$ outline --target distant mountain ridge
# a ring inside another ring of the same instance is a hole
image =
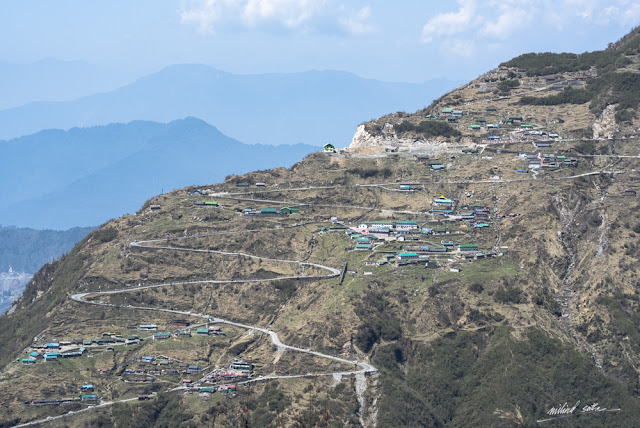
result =
[[[289,166],[319,148],[307,145],[279,146],[247,145],[224,135],[216,128],[199,119],[190,117],[165,124],[141,121],[88,128],[75,128],[67,131],[51,130],[13,140],[0,142],[0,224],[41,228],[64,229],[76,226],[90,226],[99,224],[112,217],[134,212],[148,198],[157,193],[195,184],[207,184],[222,180],[226,175],[280,166]]]
[[[24,288],[34,273],[38,271],[43,265],[57,259],[72,249],[74,245],[91,231],[94,227],[76,228],[62,231],[54,230],[38,230],[27,228],[5,227],[0,226],[0,315],[4,313],[11,305],[13,301],[21,295]]]
[[[0,315],[4,314],[11,306],[14,300],[16,300],[22,293],[27,283],[32,279],[32,275],[24,272],[16,272],[11,270],[8,272],[0,272]]]
[[[37,230],[29,228],[4,227],[0,225],[0,272],[9,272],[12,268],[13,272],[25,272],[33,274],[46,263],[55,260],[68,251],[89,232],[95,227],[75,228],[67,230]]]
[[[393,83],[361,78],[351,73],[332,71],[314,71],[284,74],[236,75],[220,71],[204,65],[188,64],[171,66],[113,91],[64,102],[35,102],[19,107],[0,111],[0,138],[13,138],[34,133],[44,129],[63,129],[137,120],[168,122],[180,117],[195,116],[219,126],[222,132],[247,143],[282,144],[306,143],[320,145],[330,140],[341,146],[347,145],[354,130],[358,124],[391,110],[415,110],[424,106],[459,83],[441,79],[429,81],[423,84]]]
[[[65,61],[53,59],[45,59],[28,64],[22,64],[0,61],[0,109],[7,109],[21,106],[31,102],[42,101],[67,101],[92,94],[112,90],[129,82],[133,77],[132,73],[124,72],[80,61]]]

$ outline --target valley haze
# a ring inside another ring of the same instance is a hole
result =
[[[318,150],[316,146],[299,144],[274,146],[244,144],[223,134],[216,128],[197,118],[190,117],[165,124],[154,122],[142,121],[85,128],[74,128],[67,131],[50,130],[0,143],[0,224],[24,227],[63,229],[79,226],[94,226],[119,215],[135,212],[146,199],[160,192],[190,185],[195,185],[222,180],[227,175],[261,169],[292,165],[308,153]]]
[[[431,80],[421,84],[385,82],[362,78],[350,73],[338,71],[317,71],[245,75],[236,75],[198,64],[184,64],[170,66],[127,85],[108,92],[86,96],[72,101],[31,102],[25,105],[0,111],[0,139],[9,139],[34,133],[44,129],[64,129],[143,120],[165,122],[188,116],[195,116],[216,126],[224,133],[245,143],[257,143],[274,145],[304,143],[318,146],[330,141],[342,146],[348,145],[357,124],[391,111],[411,111],[427,106],[433,99],[462,82],[443,79]]]

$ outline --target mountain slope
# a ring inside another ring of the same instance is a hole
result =
[[[22,226],[53,228],[57,229],[98,224],[126,212],[134,212],[144,200],[164,190],[218,180],[231,173],[291,164],[317,148],[303,145],[280,146],[245,145],[220,133],[216,128],[194,117],[165,124],[138,121],[130,123],[64,131],[46,131],[27,137],[0,143],[0,151],[3,167],[0,173],[0,223]]]
[[[638,140],[633,129],[635,108],[616,85],[623,81],[635,93],[633,37],[617,47],[631,63],[609,54],[519,56],[518,61],[534,59],[528,70],[504,66],[451,93],[416,114],[395,114],[364,124],[346,153],[313,153],[293,166],[226,177],[221,183],[196,189],[217,200],[218,205],[201,205],[193,187],[155,196],[135,214],[112,220],[90,234],[59,261],[44,267],[29,285],[10,316],[0,317],[0,360],[7,363],[0,377],[0,401],[5,403],[7,425],[64,414],[68,408],[31,405],[71,393],[74,383],[96,382],[101,400],[118,403],[61,418],[68,426],[166,426],[170,417],[184,425],[372,427],[635,427],[640,413],[640,329],[638,185]],[[92,341],[92,357],[22,366],[16,359],[46,341],[102,335],[116,344]],[[555,68],[565,81],[577,81],[585,63],[598,76],[584,88],[536,90],[536,66]],[[116,342],[139,324],[156,323],[170,337],[127,346]],[[228,329],[229,337],[180,334],[184,320]],[[254,378],[214,376],[233,366],[236,358],[251,360]],[[151,355],[180,362],[182,373],[171,375],[140,360]],[[614,102],[596,124],[589,103]],[[631,115],[631,124],[614,118],[620,106]],[[196,363],[215,379],[187,368]],[[486,93],[488,83],[495,83],[498,94]],[[591,138],[605,129],[613,138]],[[238,183],[259,183],[266,187],[238,187]],[[206,384],[221,390],[197,390]],[[567,136],[551,137],[556,128]],[[227,392],[232,381],[237,395]]]
[[[24,401],[61,396],[55,384],[96,382],[103,400],[122,400],[157,391],[160,395],[146,404],[126,404],[66,418],[66,425],[122,423],[126,415],[171,412],[188,421],[234,426],[245,417],[255,426],[327,418],[331,426],[514,426],[541,426],[553,407],[580,402],[576,413],[560,422],[567,427],[633,426],[640,410],[637,387],[640,340],[638,325],[636,223],[630,221],[638,207],[637,200],[620,195],[637,177],[634,159],[614,154],[630,145],[625,141],[595,143],[617,161],[615,175],[608,160],[584,156],[575,170],[548,170],[535,177],[515,172],[523,161],[516,156],[527,144],[491,152],[491,159],[454,150],[435,159],[447,163],[447,171],[437,171],[407,156],[348,157],[315,153],[293,166],[229,177],[222,183],[197,189],[211,191],[220,207],[201,207],[193,188],[176,190],[153,198],[139,213],[112,220],[85,238],[64,259],[46,266],[36,275],[11,315],[0,318],[0,344],[9,350],[3,361],[16,356],[37,336],[35,342],[97,336],[106,331],[127,336],[129,324],[158,323],[160,330],[176,330],[170,325],[177,317],[202,322],[201,314],[276,331],[284,343],[352,361],[370,361],[380,374],[354,382],[349,377],[306,379],[306,373],[331,373],[345,370],[272,345],[269,337],[253,330],[229,329],[230,338],[173,336],[165,342],[150,341],[131,347],[115,344],[113,352],[96,345],[92,357],[25,367],[12,362],[0,375],[7,420],[33,420],[66,412],[62,407],[33,408]],[[251,354],[257,375],[302,375],[300,379],[279,378],[276,383],[239,387],[237,400],[208,401],[198,394],[162,393],[170,386],[181,387],[180,378],[169,377],[152,384],[124,382],[121,370],[140,369],[139,357],[160,354],[214,369]],[[373,247],[354,252],[356,238],[344,234],[349,227],[381,221],[414,220],[419,229],[375,240]],[[397,256],[423,246],[439,247],[453,241],[455,249],[405,263]],[[245,209],[287,206],[300,208],[300,213],[287,216],[243,215]],[[343,279],[316,277],[323,274],[311,265],[297,266],[285,260],[348,269]],[[430,201],[449,194],[456,204],[454,217],[444,217]],[[477,227],[456,217],[469,209],[487,214],[487,227]],[[568,142],[553,149],[557,154],[578,156],[582,142]],[[28,385],[46,371],[52,379],[35,395]],[[67,298],[70,294],[90,292],[91,305]],[[265,182],[268,188],[238,189],[238,182]],[[471,242],[479,248],[470,254],[456,248]],[[584,411],[594,403],[616,412]],[[401,190],[400,183],[412,183],[414,191]],[[344,226],[330,222],[331,216],[343,219]],[[161,210],[149,210],[148,204],[159,204]],[[500,179],[488,178],[498,170]]]
[[[488,143],[490,139],[517,140],[529,131],[536,131],[566,139],[635,138],[640,125],[639,105],[640,93],[640,36],[634,31],[610,49],[579,54],[567,53],[532,53],[521,55],[480,76],[472,81],[440,97],[428,107],[411,114],[401,113],[386,115],[361,125],[358,129],[350,147],[361,152],[375,152],[394,150],[437,150],[443,142],[461,143],[465,145]]]
[[[167,122],[180,117],[195,116],[219,126],[222,132],[247,143],[282,144],[302,143],[321,145],[330,140],[340,145],[345,145],[357,124],[393,109],[412,110],[422,107],[451,87],[455,86],[455,82],[440,80],[419,84],[390,83],[360,78],[349,73],[328,71],[315,71],[289,74],[235,75],[219,71],[202,65],[176,65],[138,80],[131,84],[110,92],[86,97],[68,102],[33,103],[22,107],[0,111],[0,138],[12,138],[50,128],[66,128],[143,120]]]

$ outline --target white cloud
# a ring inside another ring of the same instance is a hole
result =
[[[629,26],[634,26],[640,25],[640,3],[634,2],[625,7],[622,11],[620,11],[621,18],[620,23]]]
[[[366,6],[352,14],[343,16],[338,19],[339,22],[346,31],[353,34],[364,34],[373,32],[373,26],[369,23],[372,14],[370,6]]]
[[[476,7],[475,0],[457,0],[460,7],[457,12],[439,14],[432,18],[424,25],[422,33],[422,39],[424,43],[431,43],[435,37],[444,36],[449,36],[460,32],[471,23],[476,13]]]
[[[234,13],[241,7],[242,0],[197,0],[189,2],[180,12],[181,22],[187,24],[193,24],[197,26],[198,30],[202,33],[213,33],[215,24],[225,15],[229,13]]]
[[[496,40],[503,41],[526,28],[530,23],[536,19],[539,2],[528,0],[491,0],[482,5],[479,9],[480,11],[477,22],[478,26],[477,32],[480,36]]]
[[[321,9],[325,2],[322,0],[248,0],[244,6],[243,15],[244,20],[249,26],[253,27],[264,21],[274,21],[279,22],[288,28],[294,28],[298,27],[307,21]]]
[[[185,0],[180,11],[181,23],[195,25],[200,32],[210,34],[222,26],[229,27],[296,30],[301,31],[324,31],[336,33],[364,34],[372,31],[373,27],[370,21],[372,13],[370,6],[365,6],[359,9],[346,9],[344,5],[336,3],[339,0]]]
[[[469,58],[473,56],[477,48],[475,42],[471,39],[454,38],[456,37],[447,40],[443,42],[442,47],[448,52],[456,56],[461,57]]]
[[[584,25],[605,26],[621,23],[632,26],[640,24],[640,3],[636,0],[457,0],[456,10],[437,14],[428,19],[422,30],[421,41],[426,44],[434,43],[453,55],[460,56],[468,56],[469,49],[463,49],[465,40],[472,41],[478,46],[487,46],[491,44],[502,43],[511,38],[525,35],[527,31],[531,32],[542,31],[546,28],[551,27],[556,30],[584,29]]]

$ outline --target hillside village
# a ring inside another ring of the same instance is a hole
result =
[[[367,154],[402,151],[409,152],[437,153],[440,149],[448,146],[441,143],[454,141],[464,147],[496,142],[517,143],[528,140],[537,144],[550,144],[557,139],[587,141],[592,139],[635,138],[640,124],[634,111],[640,89],[634,84],[640,62],[640,38],[635,34],[631,37],[607,50],[580,54],[525,54],[506,62],[436,100],[429,106],[414,113],[400,112],[384,116],[359,126],[350,147],[354,153]]]
[[[89,426],[122,422],[119,415],[141,412],[163,399],[180,420],[201,424],[288,426],[306,418],[319,426],[471,426],[514,426],[500,415],[517,410],[533,427],[551,406],[574,399],[625,410],[579,419],[573,426],[633,426],[640,411],[636,388],[640,361],[637,222],[640,150],[633,120],[606,136],[611,124],[592,127],[597,119],[586,104],[521,105],[522,96],[563,94],[566,88],[586,88],[606,70],[598,66],[546,75],[509,62],[441,98],[416,114],[396,113],[359,126],[351,146],[339,149],[333,142],[291,167],[228,176],[223,183],[187,187],[150,198],[137,213],[111,220],[85,238],[71,252],[36,275],[1,327],[20,340],[6,341],[0,384],[1,422],[8,425],[37,421]],[[627,53],[633,64],[638,53]]]
[[[455,321],[459,328],[506,323],[517,329],[529,326],[541,316],[552,326],[556,315],[542,315],[547,310],[579,319],[582,311],[555,303],[544,290],[540,306],[522,300],[527,286],[498,285],[490,296],[484,290],[504,281],[526,281],[522,265],[533,269],[539,262],[526,256],[529,243],[520,239],[517,229],[537,230],[539,242],[551,226],[537,210],[549,210],[539,195],[566,191],[576,182],[607,177],[606,192],[593,206],[615,207],[618,213],[637,205],[636,149],[607,142],[596,150],[611,153],[594,156],[586,153],[584,143],[555,140],[550,147],[535,147],[532,142],[508,143],[498,140],[471,150],[453,146],[445,155],[430,156],[389,153],[383,157],[360,156],[328,147],[289,170],[265,171],[232,178],[218,185],[186,188],[153,198],[135,215],[112,221],[102,230],[114,230],[95,243],[110,248],[91,265],[122,279],[129,289],[112,295],[100,293],[114,288],[89,271],[80,292],[93,292],[96,297],[64,303],[58,316],[73,315],[84,301],[103,311],[111,304],[125,322],[99,322],[88,331],[63,322],[64,328],[45,329],[7,370],[0,381],[49,373],[69,387],[59,388],[55,383],[34,393],[18,393],[9,413],[36,416],[46,408],[56,414],[66,414],[67,410],[115,399],[115,390],[122,399],[148,401],[167,388],[199,400],[242,395],[250,387],[292,372],[301,381],[314,375],[314,366],[323,370],[321,360],[305,363],[283,360],[282,352],[267,343],[263,332],[246,336],[244,327],[226,327],[210,311],[243,322],[233,309],[238,303],[223,290],[231,285],[215,285],[215,300],[198,298],[200,287],[185,284],[207,283],[212,274],[187,275],[185,268],[219,252],[239,255],[247,263],[237,263],[227,255],[215,256],[216,277],[226,281],[240,273],[261,282],[283,275],[310,286],[344,295],[396,277],[431,277],[421,286],[412,279],[406,285],[424,289],[426,301],[437,299],[443,284],[468,284],[474,290],[459,296],[474,308]],[[362,361],[369,346],[379,346],[363,336],[338,353],[346,361]],[[320,327],[301,327],[319,315],[309,315],[305,322],[284,312],[276,318],[276,327],[293,339],[295,329]],[[124,308],[151,304],[175,316],[159,318]],[[448,325],[430,321],[420,326],[417,335],[436,333]],[[275,259],[299,260],[305,252],[311,264],[287,267]],[[313,264],[319,262],[332,265],[337,273],[325,277]],[[225,355],[224,349],[251,340],[240,353]],[[258,252],[272,258],[251,263],[244,255]],[[328,372],[349,373],[349,365],[345,363]],[[305,353],[315,346],[304,342],[294,346]],[[215,344],[217,350],[209,357],[203,356],[202,350]],[[490,310],[473,302],[478,292]],[[73,383],[61,379],[72,373],[82,381]],[[165,258],[162,248],[171,249],[178,258]],[[141,263],[145,253],[157,254],[158,258]],[[244,311],[256,311],[246,296]],[[286,247],[273,246],[274,230],[277,242],[287,242]],[[276,304],[278,291],[265,299]],[[359,405],[366,409],[368,399],[363,396]],[[159,293],[153,284],[166,284]],[[322,170],[322,181],[313,178]],[[337,328],[337,339],[346,334]]]

